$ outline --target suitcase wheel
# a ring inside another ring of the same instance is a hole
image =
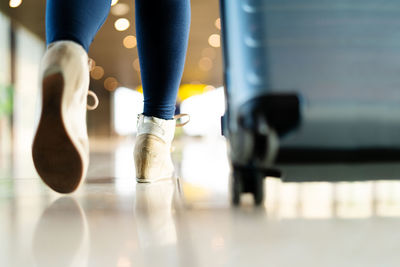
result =
[[[249,169],[245,170],[236,168],[233,168],[232,179],[232,204],[236,206],[240,205],[240,198],[243,193],[249,193],[253,195],[255,205],[258,206],[262,204],[264,199],[264,176],[262,172],[255,170]]]

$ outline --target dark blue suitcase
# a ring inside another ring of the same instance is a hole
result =
[[[263,201],[263,177],[274,176],[293,181],[316,180],[391,179],[399,178],[400,164],[400,1],[390,0],[301,0],[220,0],[224,59],[225,88],[227,109],[222,121],[223,134],[227,137],[232,168],[233,203],[238,205],[241,193],[248,192],[253,193],[256,205]],[[356,166],[359,172],[353,172]]]

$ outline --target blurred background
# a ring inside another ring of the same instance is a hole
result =
[[[88,112],[88,128],[91,145],[91,162],[85,184],[72,196],[63,196],[52,191],[41,182],[34,168],[30,151],[36,120],[39,114],[39,64],[45,49],[45,0],[0,0],[0,223],[0,266],[116,266],[121,267],[144,266],[266,266],[267,262],[277,266],[399,266],[397,230],[400,224],[400,181],[396,180],[343,181],[289,182],[269,177],[264,184],[266,195],[262,208],[253,208],[251,196],[245,196],[244,206],[236,209],[230,206],[229,178],[230,174],[226,140],[221,136],[220,118],[224,111],[223,73],[218,0],[191,0],[192,17],[187,59],[177,101],[177,112],[190,114],[192,122],[177,130],[172,155],[179,180],[177,184],[137,184],[134,177],[133,150],[137,114],[142,113],[143,101],[136,37],[133,0],[113,0],[110,14],[91,46],[89,56],[96,62],[91,75],[90,89],[99,96],[100,104],[96,110]],[[324,96],[329,91],[348,97],[344,90],[328,90],[340,88],[342,81],[331,74],[332,68],[343,74],[349,69],[332,64],[320,78],[321,84],[325,84],[325,77],[334,77],[325,91],[318,91]],[[333,108],[324,113],[317,109],[314,117],[326,123],[326,114],[334,114],[333,118],[348,118],[348,109],[338,106],[342,113]],[[353,166],[338,164],[322,172],[335,174],[338,169],[353,176]],[[396,173],[393,169],[393,165],[367,165],[372,170]],[[384,106],[382,114],[398,118],[397,114]],[[356,72],[349,72],[349,81],[360,81]],[[336,136],[338,132],[316,124],[321,129]],[[311,166],[306,175],[317,175],[315,166]],[[305,73],[314,71],[309,65],[301,66]],[[368,132],[374,138],[376,134],[369,127],[361,133]],[[396,24],[388,17],[391,26],[397,28],[400,24]],[[293,82],[282,74],[281,81]],[[329,135],[327,145],[332,144],[333,137]],[[397,65],[397,57],[393,56],[392,64]],[[287,64],[284,60],[281,68],[286,70]],[[388,77],[398,77],[390,71]],[[387,131],[395,136],[399,131]],[[296,64],[291,64],[292,69],[297,71]],[[311,84],[315,80],[304,79]],[[306,76],[298,75],[300,81]],[[256,3],[262,1],[242,1]]]
[[[39,89],[38,73],[40,60],[45,50],[45,1],[8,0],[0,2],[0,145],[2,151],[19,150],[30,146],[34,128],[34,122],[38,112],[37,104]],[[100,105],[95,111],[88,112],[88,130],[91,137],[101,138],[134,135],[136,127],[136,114],[141,113],[143,106],[143,101],[135,30],[134,1],[128,0],[113,0],[111,11],[108,18],[92,44],[89,55],[95,62],[95,67],[92,71],[90,87],[99,97]],[[220,23],[218,1],[212,0],[192,1],[192,18],[189,45],[186,63],[178,98],[177,111],[192,113],[192,123],[184,129],[184,133],[191,135],[212,135],[219,134],[219,118],[224,109],[222,86],[222,58],[220,44]],[[204,103],[210,103],[214,103],[202,117],[198,116]]]

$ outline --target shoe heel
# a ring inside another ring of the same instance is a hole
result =
[[[60,193],[69,193],[75,191],[83,178],[83,163],[81,155],[68,134],[63,121],[62,112],[62,101],[64,86],[64,80],[61,73],[55,73],[47,76],[43,79],[42,90],[42,111],[39,123],[32,147],[32,155],[35,167],[42,180],[52,189]]]

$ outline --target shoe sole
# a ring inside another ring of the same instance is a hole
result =
[[[84,169],[83,161],[78,149],[70,137],[64,124],[62,113],[62,101],[64,89],[64,80],[61,73],[57,73],[50,75],[43,79],[42,90],[42,112],[38,127],[34,140],[32,150],[32,154],[35,167],[43,182],[56,192],[63,193],[70,193],[76,190],[83,178]]]

